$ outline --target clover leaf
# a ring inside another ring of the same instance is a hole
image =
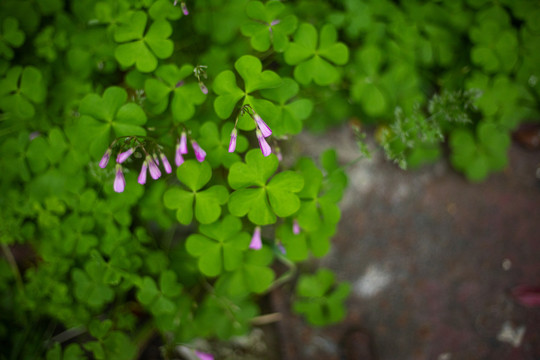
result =
[[[191,118],[195,113],[195,105],[199,105],[203,103],[206,97],[200,89],[198,84],[194,82],[184,84],[183,80],[193,73],[193,65],[185,64],[180,69],[175,65],[164,65],[159,67],[155,73],[159,79],[150,78],[145,81],[145,90],[148,101],[153,105],[151,110],[157,114],[163,112],[167,107],[169,103],[169,94],[173,94],[172,99],[170,104],[173,117],[176,121],[182,122]]]
[[[490,171],[497,171],[503,169],[506,165],[508,160],[507,151],[510,144],[510,135],[493,123],[487,122],[481,122],[476,129],[476,137],[470,130],[463,128],[454,130],[451,134],[450,139],[450,144],[452,151],[451,159],[453,166],[464,172],[467,178],[471,181],[477,182],[485,179]]]
[[[258,225],[273,224],[276,220],[276,216],[285,217],[292,215],[300,208],[300,200],[296,194],[304,187],[304,178],[299,174],[293,171],[280,172],[269,181],[268,180],[274,173],[278,166],[278,160],[274,154],[264,157],[259,150],[253,149],[248,152],[245,158],[245,163],[236,163],[231,166],[228,178],[229,185],[236,190],[231,194],[228,205],[229,211],[234,215],[239,217],[247,215],[251,222]]]
[[[288,15],[284,14],[286,9],[285,5],[279,1],[274,0],[266,3],[266,5],[258,1],[252,1],[247,4],[246,9],[247,15],[254,20],[243,25],[241,29],[243,35],[251,37],[250,44],[256,50],[262,52],[268,50],[271,43],[275,51],[282,52],[286,49],[289,43],[288,35],[292,34],[296,28],[297,24],[297,18],[293,15]]]
[[[77,299],[91,307],[98,308],[102,307],[106,303],[112,300],[114,296],[114,291],[105,283],[104,279],[106,272],[106,267],[102,264],[96,261],[90,261],[85,264],[84,271],[77,268],[72,271],[72,279],[74,283],[74,292]]]
[[[82,116],[77,120],[78,134],[77,142],[84,143],[90,145],[90,154],[96,159],[101,157],[111,142],[113,133],[115,137],[135,135],[146,136],[146,130],[140,126],[146,123],[147,119],[146,115],[139,105],[132,103],[125,104],[127,97],[127,93],[124,89],[112,86],[106,89],[102,96],[95,94],[88,94],[81,102],[79,110]]]
[[[218,95],[214,103],[214,108],[217,115],[222,119],[227,119],[233,112],[239,100],[243,98],[243,104],[250,104],[255,111],[262,117],[267,120],[273,119],[277,114],[277,109],[270,101],[254,97],[252,93],[258,90],[273,88],[278,87],[282,82],[280,77],[275,72],[268,70],[262,71],[262,65],[259,59],[250,55],[244,55],[235,62],[235,69],[244,81],[244,90],[240,89],[237,84],[235,75],[232,71],[228,70],[221,72],[215,79],[213,86],[214,92]],[[249,115],[245,114],[238,123],[239,128],[245,130],[251,130],[255,128],[255,123],[250,119]]]
[[[290,44],[284,54],[285,62],[290,65],[295,65],[294,74],[295,79],[303,85],[307,85],[313,81],[319,85],[329,85],[339,80],[340,76],[338,71],[329,61],[337,65],[344,65],[348,60],[349,52],[347,46],[340,42],[336,42],[337,38],[337,32],[333,25],[327,24],[321,28],[319,39],[315,27],[310,24],[304,23],[300,25],[294,37],[294,42]]]
[[[233,123],[225,123],[219,133],[217,125],[213,122],[207,122],[203,124],[199,130],[200,135],[199,140],[200,145],[206,150],[207,154],[206,160],[209,162],[212,168],[216,168],[221,165],[222,165],[228,168],[235,163],[241,161],[240,155],[238,153],[244,152],[248,147],[248,141],[244,136],[238,135],[237,140],[237,144],[235,152],[229,154],[228,149],[231,132],[234,126]]]
[[[295,81],[289,78],[284,78],[281,86],[277,88],[264,90],[260,92],[264,97],[277,103],[278,115],[272,119],[268,119],[268,123],[272,130],[275,136],[280,136],[290,134],[292,135],[297,134],[302,130],[302,121],[309,117],[313,109],[313,105],[311,101],[307,99],[298,99],[291,101],[299,93],[299,86]]]
[[[265,246],[256,251],[250,251],[244,252],[244,259],[241,263],[241,266],[234,271],[226,273],[221,276],[216,284],[217,289],[222,289],[231,296],[245,296],[251,292],[256,293],[261,293],[268,289],[272,283],[275,277],[274,271],[268,267],[272,262],[273,258],[273,252],[269,247]]]
[[[250,235],[242,230],[241,220],[228,214],[223,220],[210,224],[204,224],[199,227],[200,234],[194,234],[189,236],[186,243],[186,248],[189,254],[198,258],[198,266],[201,272],[208,276],[216,276],[225,271],[233,271],[241,266],[244,252],[248,249],[250,242]]]
[[[41,72],[37,68],[30,66],[25,67],[24,69],[20,66],[16,66],[9,69],[5,74],[5,78],[0,81],[0,109],[18,118],[25,119],[32,118],[36,112],[33,104],[37,104],[42,103],[45,99],[46,91]]]
[[[173,42],[167,38],[172,34],[172,27],[167,21],[163,20],[154,21],[146,33],[147,16],[145,12],[141,11],[136,11],[129,16],[121,25],[116,28],[114,35],[115,42],[122,43],[116,47],[115,53],[115,57],[122,66],[127,67],[135,64],[138,70],[142,72],[150,72],[156,69],[158,63],[156,57],[160,59],[165,59],[171,56],[173,51]]]
[[[1,27],[0,40],[0,56],[4,56],[8,60],[12,59],[14,55],[12,48],[17,48],[21,46],[24,42],[25,38],[25,33],[19,29],[19,24],[17,19],[10,17],[3,19]]]
[[[172,209],[177,209],[177,218],[179,222],[185,225],[190,224],[193,218],[193,204],[195,201],[195,216],[200,223],[204,224],[208,224],[217,220],[221,214],[221,206],[227,202],[228,197],[228,193],[225,187],[221,185],[215,185],[205,190],[200,191],[210,180],[212,176],[211,166],[206,162],[200,163],[194,160],[186,160],[177,170],[177,178],[191,191],[187,191],[181,188],[172,188],[165,192],[164,197],[164,203],[167,208]]]
[[[172,1],[167,0],[156,0],[149,9],[148,12],[150,16],[153,20],[163,20],[167,19],[172,20],[177,20],[182,16],[182,12],[179,6],[174,6]]]
[[[296,290],[297,299],[293,302],[293,310],[297,313],[304,315],[310,323],[316,326],[323,326],[341,321],[345,316],[346,311],[343,304],[350,292],[350,283],[341,283],[335,286],[335,276],[330,270],[324,269],[320,269],[315,275],[301,275],[298,282]]]
[[[182,287],[177,281],[177,276],[172,270],[166,270],[160,274],[159,290],[153,278],[147,276],[139,281],[138,286],[137,299],[145,306],[149,308],[152,313],[156,315],[171,314],[176,308],[174,301],[172,300],[180,294]]]

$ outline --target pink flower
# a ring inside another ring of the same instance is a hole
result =
[[[183,131],[181,135],[180,144],[179,143],[180,150],[180,154],[186,154],[188,153],[187,140],[187,136],[185,131]]]
[[[160,157],[164,168],[166,173],[169,174],[172,172],[172,169],[170,164],[168,160],[164,154],[162,153],[160,153]]]
[[[214,359],[213,355],[195,350],[195,355],[201,360],[214,360]]]
[[[238,133],[236,128],[234,128],[231,133],[230,140],[230,142],[228,152],[231,153],[235,151],[237,139],[237,133]]]
[[[161,173],[157,165],[154,161],[151,156],[147,155],[146,160],[148,163],[150,174],[153,179],[156,180],[161,176]]]
[[[178,168],[184,161],[184,159],[183,159],[180,147],[180,142],[178,142],[177,145],[175,153],[175,163]]]
[[[257,138],[259,142],[259,145],[264,156],[269,156],[272,151],[271,147],[269,145],[266,141],[260,130],[257,129],[256,132]]]
[[[254,231],[251,242],[249,246],[250,249],[258,250],[262,248],[261,232],[261,228],[258,226],[257,226]]]
[[[199,86],[203,94],[206,94],[204,95],[208,94],[208,88],[201,82],[200,81]]]
[[[301,229],[296,219],[293,220],[293,225],[292,230],[293,228],[293,233],[296,235],[300,234],[301,230]]]
[[[140,174],[139,173],[138,182],[139,184],[144,185],[146,182],[147,172],[148,162],[146,159],[143,163]]]
[[[116,174],[114,182],[114,191],[119,193],[124,191],[125,187],[125,179],[122,171],[122,167],[119,163],[116,166]]]
[[[192,140],[191,142],[193,149],[195,153],[196,158],[199,162],[203,162],[206,156],[206,152],[200,147],[196,141]]]
[[[262,134],[265,138],[270,136],[272,133],[271,129],[268,126],[258,114],[254,114],[254,119],[256,123]]]
[[[181,8],[183,13],[185,16],[189,15],[189,12],[185,3],[186,2],[182,2],[181,4]]]
[[[131,148],[126,151],[118,154],[117,157],[116,162],[120,164],[127,160],[131,154],[133,154],[135,150],[134,148]]]
[[[99,165],[101,168],[105,168],[107,165],[109,161],[112,151],[109,147],[104,154],[102,158],[99,163]]]

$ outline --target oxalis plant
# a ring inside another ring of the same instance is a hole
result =
[[[432,162],[448,152],[451,164],[471,181],[479,181],[506,166],[510,134],[523,120],[538,118],[540,14],[534,0],[443,0],[435,2],[374,0],[296,1],[205,0],[189,1],[161,0],[1,0],[0,5],[0,241],[0,359],[133,359],[141,356],[150,340],[158,339],[163,358],[212,359],[216,353],[199,339],[225,339],[245,333],[261,319],[260,298],[284,282],[293,285],[292,309],[316,327],[338,322],[345,317],[344,303],[351,288],[328,270],[298,271],[298,263],[327,254],[340,217],[339,202],[347,185],[347,178],[334,149],[310,157],[297,157],[290,149],[296,135],[306,128],[319,132],[348,120],[359,142],[359,157],[368,154],[361,126],[373,125],[376,139],[389,158],[405,168]]]
[[[332,25],[300,23],[289,5],[278,1],[207,1],[187,2],[164,0],[73,1],[2,1],[1,5],[0,88],[2,172],[0,288],[3,295],[0,304],[1,359],[134,359],[141,355],[149,339],[160,333],[163,358],[213,359],[212,351],[196,339],[224,339],[247,333],[261,312],[258,303],[260,297],[297,275],[296,264],[313,255],[319,257],[327,253],[340,216],[338,205],[348,180],[332,149],[315,159],[288,157],[281,150],[310,118],[314,104],[298,85],[312,82],[325,87],[340,80],[339,66],[348,62],[348,48],[337,40],[337,31]],[[299,279],[293,308],[317,326],[341,321],[349,285],[336,283],[333,273],[324,269],[313,275],[305,272]],[[276,262],[286,270],[275,273]]]

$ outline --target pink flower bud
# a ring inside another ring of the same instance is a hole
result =
[[[138,183],[142,185],[146,184],[147,172],[148,163],[145,159],[141,168],[141,171],[138,178]]]
[[[185,131],[183,131],[181,135],[180,144],[180,154],[186,154],[188,153],[187,140],[187,136]]]
[[[126,151],[118,154],[117,157],[116,162],[120,164],[127,160],[131,154],[133,154],[135,150],[134,148],[131,148]]]
[[[292,230],[293,228],[293,233],[296,235],[300,234],[301,230],[301,229],[296,219],[293,220],[293,225]]]
[[[116,164],[116,174],[114,182],[114,191],[118,193],[120,193],[124,191],[125,187],[125,179],[122,171],[122,167],[120,164]]]
[[[204,95],[208,94],[208,88],[201,82],[200,81],[199,86],[203,94],[206,94]]]
[[[99,163],[99,165],[101,168],[105,168],[107,165],[109,161],[112,151],[109,147],[104,154],[102,158]]]
[[[214,360],[214,359],[213,355],[206,353],[195,350],[195,355],[201,360]]]
[[[161,173],[157,165],[154,161],[151,156],[147,156],[146,160],[148,163],[150,174],[153,179],[156,180],[161,176]]]
[[[169,174],[172,172],[172,169],[170,164],[168,160],[164,154],[162,153],[160,153],[160,157],[164,168],[166,173]]]
[[[271,148],[267,142],[266,141],[260,130],[257,129],[256,132],[257,138],[259,142],[259,145],[264,156],[268,156],[272,152]]]
[[[235,151],[237,139],[237,133],[238,133],[236,128],[234,128],[231,133],[230,140],[230,142],[228,152],[231,153]]]
[[[262,247],[261,232],[261,228],[258,226],[257,226],[254,231],[251,242],[249,246],[250,249],[257,250],[261,249]]]
[[[184,159],[183,159],[180,147],[180,142],[178,142],[175,153],[175,163],[178,168],[184,161]]]
[[[185,16],[189,15],[189,12],[185,3],[186,2],[182,2],[181,4],[181,8],[183,13]]]
[[[262,134],[265,138],[270,136],[272,133],[271,129],[268,126],[258,114],[254,114],[254,119],[256,123]]]
[[[198,145],[196,141],[192,140],[191,142],[193,150],[194,150],[196,158],[199,162],[203,162],[206,156],[206,152]]]

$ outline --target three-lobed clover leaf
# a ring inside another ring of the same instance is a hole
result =
[[[173,94],[170,105],[173,117],[176,121],[182,122],[191,118],[195,113],[195,105],[199,105],[203,103],[206,96],[201,90],[196,82],[184,84],[184,79],[193,73],[193,65],[185,64],[180,69],[175,65],[164,65],[159,67],[155,73],[159,80],[154,78],[147,79],[144,86],[147,99],[152,105],[150,110],[156,114],[162,113],[167,107],[169,103],[169,94]]]
[[[250,293],[262,293],[270,287],[275,277],[274,271],[268,267],[273,262],[273,252],[269,247],[265,246],[256,251],[250,251],[244,252],[244,258],[240,267],[233,271],[225,273],[221,276],[216,284],[216,289],[222,289],[231,296],[244,296]]]
[[[283,52],[289,44],[288,36],[293,33],[297,25],[297,18],[293,15],[285,15],[286,8],[281,1],[273,0],[264,4],[259,1],[252,1],[247,4],[246,9],[247,15],[254,20],[243,25],[241,29],[243,35],[251,37],[250,44],[256,50],[262,52],[268,50],[271,44],[276,52]]]
[[[153,20],[163,20],[167,19],[172,20],[177,20],[182,16],[182,12],[180,7],[174,5],[172,1],[168,0],[157,0],[152,4],[148,10],[148,13]]]
[[[96,261],[88,261],[83,270],[77,268],[72,271],[72,279],[74,283],[74,289],[75,297],[80,301],[92,307],[99,308],[114,298],[114,291],[105,282],[106,267],[102,264]]]
[[[278,115],[272,119],[268,119],[268,123],[272,130],[275,136],[290,135],[298,134],[302,129],[302,121],[309,117],[313,109],[313,105],[311,101],[307,99],[299,99],[293,100],[299,91],[299,86],[293,79],[287,78],[283,78],[283,84],[278,88],[262,90],[261,93],[264,97],[277,103]]]
[[[228,168],[235,163],[241,161],[240,155],[238,153],[244,152],[248,147],[248,142],[246,138],[239,134],[237,137],[237,143],[235,152],[230,153],[228,150],[230,139],[232,129],[233,131],[234,124],[230,122],[224,124],[220,131],[215,123],[210,121],[203,124],[199,130],[199,143],[205,150],[207,154],[206,159],[214,169],[221,165]]]
[[[171,56],[173,52],[174,44],[168,38],[172,33],[172,26],[165,20],[158,20],[154,21],[146,33],[147,16],[145,12],[141,11],[136,11],[126,18],[123,23],[115,29],[114,38],[116,42],[120,43],[115,50],[115,57],[120,64],[126,68],[135,64],[137,69],[142,72],[149,72],[154,71],[157,67],[158,62],[156,58],[165,59]]]
[[[340,42],[336,42],[337,38],[337,32],[333,25],[327,24],[322,27],[319,38],[317,35],[317,31],[313,25],[306,23],[300,25],[294,36],[294,42],[290,44],[284,54],[284,58],[287,64],[291,65],[295,65],[294,74],[295,79],[303,85],[307,85],[313,81],[319,85],[329,85],[338,81],[340,77],[340,73],[330,62],[339,65],[343,65],[347,63],[349,55],[348,49],[346,45]]]
[[[255,111],[264,119],[269,121],[277,116],[277,110],[274,104],[267,100],[254,97],[252,93],[259,90],[274,88],[280,86],[282,82],[281,78],[275,72],[268,70],[262,71],[262,65],[259,59],[250,55],[244,55],[235,62],[235,68],[244,82],[244,90],[240,89],[237,84],[235,75],[232,71],[228,70],[221,72],[215,79],[213,86],[214,92],[218,95],[214,103],[214,108],[217,115],[222,119],[226,119],[231,116],[239,100],[243,98],[243,104],[250,104]],[[250,119],[249,115],[244,114],[238,123],[238,127],[243,130],[251,130],[255,128],[255,123]]]
[[[481,122],[476,129],[476,136],[470,131],[464,128],[454,130],[451,134],[450,139],[450,145],[452,150],[451,159],[453,166],[464,172],[467,178],[471,181],[477,182],[485,179],[490,171],[497,171],[503,169],[506,165],[508,160],[507,151],[511,141],[508,133],[493,123],[487,122]]]
[[[274,173],[278,166],[278,159],[274,154],[264,157],[258,149],[253,149],[246,154],[245,163],[239,162],[231,166],[228,178],[229,185],[236,190],[231,194],[228,205],[229,211],[234,215],[239,217],[247,215],[251,222],[258,225],[273,224],[276,220],[276,216],[285,217],[292,215],[300,208],[300,201],[297,194],[304,186],[304,179],[300,174],[293,171],[286,171],[276,174],[269,182],[268,180]]]
[[[234,271],[242,265],[243,253],[248,249],[250,242],[250,236],[247,232],[242,232],[242,225],[241,220],[228,214],[223,220],[215,222],[211,224],[204,224],[199,227],[200,234],[193,234],[188,237],[186,244],[186,248],[189,254],[198,258],[198,267],[203,274],[213,277],[218,275],[224,271]]]
[[[212,170],[210,165],[206,162],[199,163],[195,160],[186,160],[177,170],[177,178],[190,190],[188,191],[178,187],[167,190],[164,195],[164,203],[166,208],[173,209],[177,209],[176,215],[179,222],[185,225],[190,224],[193,218],[193,204],[195,201],[195,216],[198,221],[203,224],[209,224],[217,220],[221,214],[221,206],[227,202],[228,196],[227,189],[221,185],[215,185],[203,190],[201,190],[210,180],[212,176]]]
[[[24,42],[25,38],[25,33],[19,29],[19,23],[17,19],[10,17],[8,17],[3,19],[0,30],[0,56],[2,56],[9,60],[13,58],[14,54],[13,48],[17,48],[21,46]]]
[[[173,299],[181,293],[182,288],[181,284],[178,283],[176,274],[170,270],[166,270],[160,274],[159,290],[156,283],[152,278],[147,276],[141,279],[137,285],[138,289],[137,294],[137,298],[141,304],[149,308],[152,313],[156,315],[170,314],[173,313],[176,307]]]
[[[320,269],[315,275],[302,275],[299,279],[296,290],[297,298],[293,304],[293,310],[297,313],[304,315],[310,323],[316,326],[323,326],[341,321],[345,316],[346,311],[343,304],[350,292],[350,283],[341,283],[335,286],[335,276],[330,270],[324,269]]]
[[[145,124],[147,120],[146,115],[139,105],[132,103],[125,103],[127,99],[127,93],[124,89],[112,86],[106,89],[102,96],[95,94],[89,94],[82,100],[79,109],[81,116],[76,125],[78,128],[79,142],[88,144],[90,147],[90,154],[96,159],[102,156],[106,149],[112,141],[112,136],[116,137],[133,135],[146,136],[146,131],[141,125]]]
[[[18,118],[25,119],[32,118],[35,113],[35,108],[33,104],[37,104],[42,103],[45,99],[46,91],[41,72],[36,68],[32,66],[28,66],[23,69],[20,65],[11,68],[6,72],[5,76],[0,82],[0,109]]]

